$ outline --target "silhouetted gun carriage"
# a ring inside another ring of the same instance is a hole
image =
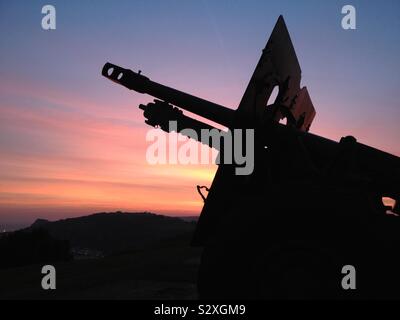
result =
[[[386,214],[388,208],[382,202],[382,196],[396,200],[391,212],[400,214],[400,158],[360,143],[349,135],[336,142],[308,132],[315,116],[315,111],[306,87],[300,88],[301,70],[283,18],[279,17],[238,108],[234,110],[157,83],[142,75],[109,63],[104,64],[102,75],[128,88],[157,98],[154,102],[140,106],[148,124],[168,132],[170,120],[178,122],[177,132],[189,127],[199,133],[202,129],[214,129],[211,125],[183,114],[181,108],[229,129],[255,129],[254,171],[249,175],[235,175],[237,165],[221,163],[205,201],[192,244],[205,247],[200,268],[198,285],[200,296],[207,298],[259,298],[400,297],[398,272],[400,265],[396,247],[399,225],[397,216]],[[353,265],[357,271],[357,290],[344,290],[341,285],[343,276],[341,272],[343,265]],[[273,104],[267,104],[275,86],[280,90]]]

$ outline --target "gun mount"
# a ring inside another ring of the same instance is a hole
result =
[[[379,258],[393,269],[392,275],[400,264],[394,257],[388,234],[399,227],[397,217],[385,215],[387,209],[382,203],[382,197],[389,197],[396,200],[393,212],[400,215],[400,158],[358,142],[351,135],[336,142],[308,132],[316,114],[306,87],[300,88],[301,70],[285,22],[280,15],[237,109],[229,108],[157,83],[139,73],[106,62],[101,75],[130,89],[160,99],[146,105],[140,105],[148,124],[168,132],[168,121],[178,121],[178,131],[188,127],[198,132],[202,129],[213,129],[211,125],[184,115],[182,109],[231,129],[250,128],[255,130],[255,168],[251,176],[238,176],[234,174],[234,165],[220,164],[207,197],[202,196],[204,203],[192,244],[205,246],[199,276],[199,291],[202,297],[214,298],[247,297],[292,297],[292,292],[304,287],[304,297],[342,297],[343,293],[338,291],[337,275],[349,259],[362,266],[364,274],[370,276],[376,264],[371,263],[371,256]],[[377,286],[372,285],[363,291],[359,296],[368,297],[376,295]],[[280,90],[272,105],[266,104],[276,86]],[[317,267],[319,272],[310,279],[304,274]],[[289,277],[291,283],[278,282],[278,277]],[[343,231],[344,220],[350,227]],[[291,264],[299,268],[294,271],[289,268]],[[399,276],[395,279],[393,283],[400,284]],[[286,117],[286,125],[279,122]]]

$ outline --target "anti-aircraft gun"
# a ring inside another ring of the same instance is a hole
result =
[[[352,136],[344,137],[337,142],[312,134],[309,130],[316,113],[306,87],[300,87],[301,71],[284,19],[280,16],[263,52],[240,103],[236,110],[188,94],[152,81],[141,74],[110,63],[104,65],[101,75],[136,92],[152,95],[156,100],[146,105],[140,105],[148,124],[168,132],[170,121],[177,121],[177,131],[187,128],[197,131],[216,129],[212,125],[185,115],[182,109],[219,124],[229,130],[242,129],[254,130],[254,169],[250,175],[237,175],[235,169],[241,165],[220,163],[207,197],[203,196],[204,204],[193,240],[193,245],[204,247],[199,274],[198,288],[201,298],[327,298],[400,297],[399,257],[395,252],[399,221],[395,214],[400,214],[400,158],[360,143]],[[351,264],[357,272],[357,290],[344,290],[342,286],[342,268]],[[389,208],[381,202],[384,196],[395,200],[391,215],[386,214]],[[267,105],[274,88],[279,90],[275,100]],[[214,147],[211,141],[200,141]]]

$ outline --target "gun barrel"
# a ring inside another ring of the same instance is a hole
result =
[[[116,65],[107,62],[102,69],[102,75],[111,80],[126,87],[131,90],[134,90],[140,93],[145,93],[181,108],[227,127],[231,127],[233,123],[234,110],[228,108],[223,106],[174,89],[155,82],[144,76],[131,70],[122,68]]]

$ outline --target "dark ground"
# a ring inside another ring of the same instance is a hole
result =
[[[41,271],[41,265],[36,265],[10,269],[0,270],[0,299],[196,299],[196,285],[197,271],[200,260],[201,249],[190,247],[191,233],[142,250],[133,251],[98,259],[78,260],[54,264],[56,271],[56,290],[42,290],[41,285],[42,276]]]

